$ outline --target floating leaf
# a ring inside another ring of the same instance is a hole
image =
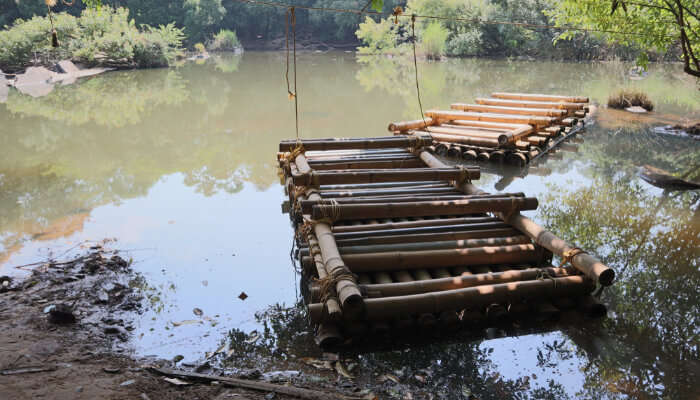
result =
[[[341,361],[337,361],[336,363],[335,361],[335,368],[338,373],[344,377],[350,379],[354,379],[354,377],[345,367]]]
[[[241,293],[238,297],[239,299],[244,300],[248,298],[248,296],[245,292],[241,292]]]

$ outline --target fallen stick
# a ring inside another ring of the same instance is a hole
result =
[[[359,399],[359,398],[308,389],[299,388],[291,386],[280,385],[268,383],[221,376],[215,376],[174,370],[163,368],[148,367],[149,371],[166,376],[193,379],[193,380],[214,381],[220,382],[226,386],[230,386],[255,390],[278,393],[304,399],[317,400],[340,400]]]

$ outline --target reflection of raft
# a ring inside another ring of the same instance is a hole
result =
[[[317,339],[323,346],[340,343],[344,338],[413,327],[431,328],[440,325],[451,328],[496,316],[545,314],[575,305],[592,314],[600,314],[602,306],[589,297],[596,284],[610,285],[615,273],[594,257],[568,244],[520,214],[520,210],[531,210],[537,207],[537,200],[521,193],[487,194],[469,182],[479,178],[479,168],[449,167],[437,159],[430,150],[433,140],[428,136],[403,136],[363,139],[322,139],[281,142],[278,155],[283,172],[300,249],[298,255],[304,276],[309,283],[306,297],[310,318],[317,328]],[[555,267],[551,264],[552,253],[570,262],[569,266]]]
[[[493,93],[491,98],[476,98],[475,104],[453,103],[450,111],[430,110],[425,113],[426,118],[421,120],[393,123],[389,125],[389,131],[399,134],[429,134],[437,142],[436,149],[438,154],[463,158],[467,160],[488,161],[522,166],[552,149],[561,141],[562,137],[571,136],[582,128],[582,120],[589,113],[588,98],[582,97],[533,94],[501,93]]]

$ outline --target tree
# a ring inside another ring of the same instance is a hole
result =
[[[552,13],[560,26],[581,26],[602,31],[633,32],[633,34],[613,33],[605,33],[610,41],[640,46],[644,51],[638,60],[641,65],[646,65],[647,55],[646,51],[653,50],[663,52],[680,45],[685,72],[693,76],[700,77],[700,5],[700,0],[643,0],[635,1],[611,0],[611,2],[596,0],[561,0]],[[562,38],[570,38],[574,36],[573,30],[563,33]]]
[[[191,42],[203,41],[210,37],[223,19],[226,13],[226,9],[222,6],[222,0],[186,0],[184,4],[185,8],[185,22],[186,33]]]

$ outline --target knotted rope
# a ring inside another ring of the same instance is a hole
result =
[[[337,285],[340,281],[346,280],[356,284],[357,282],[356,276],[349,271],[344,265],[342,268],[339,268],[324,278],[320,279],[315,279],[315,282],[319,284],[320,301],[325,303],[330,297],[337,297],[336,289]]]
[[[564,252],[562,256],[562,261],[559,266],[560,268],[567,264],[567,263],[571,263],[572,259],[577,255],[582,254],[588,254],[585,251],[577,247],[576,247]]]
[[[549,274],[549,272],[544,269],[538,269],[537,272],[536,280],[538,280],[543,281],[548,279],[552,280],[554,286],[556,289],[557,283],[557,282],[553,276]]]

